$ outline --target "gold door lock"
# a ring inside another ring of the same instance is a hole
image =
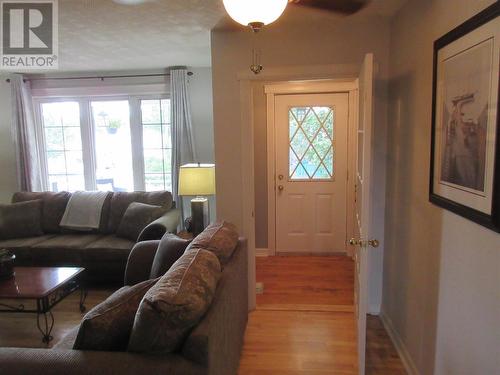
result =
[[[368,247],[369,246],[375,248],[379,247],[380,244],[378,240],[376,239],[368,240],[366,241],[362,240],[358,240],[353,238],[349,240],[349,244],[352,246]]]

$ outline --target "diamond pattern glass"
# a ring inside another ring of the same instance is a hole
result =
[[[333,148],[334,132],[334,112],[332,108],[328,107],[294,107],[289,110],[289,178],[293,180],[327,180],[333,178],[334,164],[334,152]]]

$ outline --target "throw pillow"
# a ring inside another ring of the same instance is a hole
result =
[[[140,303],[145,294],[159,279],[147,280],[133,286],[126,286],[118,290],[103,302],[92,309],[85,315],[80,326],[73,348],[77,350],[112,351],[122,351],[126,350],[136,313]]]
[[[206,312],[214,297],[218,281],[221,275],[221,268],[217,257],[212,253],[202,249],[197,249],[184,254],[158,282],[146,294],[139,307],[134,323],[127,351],[136,352],[174,352],[179,348],[192,328],[197,324]]]
[[[5,205],[0,205],[0,239],[7,239],[33,237],[43,235],[42,226],[41,228],[43,203],[41,200],[32,200],[34,201],[29,201]]]
[[[185,250],[191,241],[183,239],[173,234],[167,233],[162,237],[154,258],[150,274],[150,278],[155,278],[163,276],[180,257],[184,254]]]
[[[219,259],[221,265],[225,265],[229,260],[236,247],[238,240],[238,233],[234,225],[226,221],[221,221],[210,225],[192,241],[188,249],[188,250],[202,248],[213,252]]]
[[[117,236],[129,239],[136,242],[143,229],[149,224],[163,215],[165,211],[165,209],[161,207],[137,202],[133,202],[128,207],[122,219],[117,231]]]

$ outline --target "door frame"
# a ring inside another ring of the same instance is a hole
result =
[[[355,180],[354,175],[356,159],[356,134],[358,123],[358,78],[353,79],[336,79],[272,83],[265,85],[265,90],[267,105],[267,181],[268,217],[268,255],[272,256],[276,255],[276,183],[276,136],[275,101],[277,96],[291,94],[310,94],[343,93],[348,95],[348,153],[347,192],[346,197],[347,203],[346,226],[346,253],[352,256],[353,254],[347,244],[348,239],[354,235],[354,212]]]

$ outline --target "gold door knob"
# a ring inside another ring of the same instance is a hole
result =
[[[284,186],[282,185],[278,185],[278,189],[279,191],[283,191],[284,190]]]
[[[360,241],[353,238],[352,237],[349,241],[349,243],[351,246],[355,246],[360,245]]]
[[[377,239],[373,239],[368,241],[367,240],[367,244],[372,247],[376,248],[379,247],[380,244],[378,240]]]
[[[378,240],[374,239],[366,241],[362,240],[358,240],[354,238],[353,238],[349,240],[349,244],[352,246],[368,247],[369,246],[376,248],[379,247],[380,244]]]

